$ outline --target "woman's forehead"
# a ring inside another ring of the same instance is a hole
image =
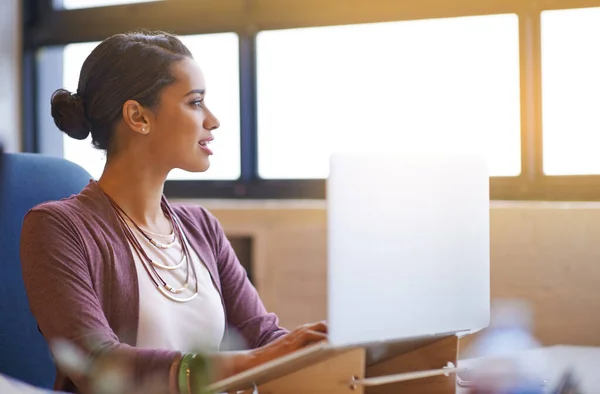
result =
[[[206,85],[204,75],[200,67],[196,61],[188,58],[176,63],[173,68],[173,75],[177,81],[171,86],[173,91],[185,95],[191,91],[205,91]]]

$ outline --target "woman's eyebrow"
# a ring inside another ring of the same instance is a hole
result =
[[[186,97],[193,94],[197,94],[204,95],[205,93],[205,89],[194,89],[186,93],[184,97]]]

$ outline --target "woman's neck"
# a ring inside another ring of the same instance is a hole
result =
[[[113,199],[126,214],[138,225],[149,230],[165,234],[171,232],[171,225],[163,213],[161,205],[164,183],[168,174],[156,170],[142,164],[143,160],[132,160],[125,157],[115,157],[109,159],[98,182],[102,190]]]

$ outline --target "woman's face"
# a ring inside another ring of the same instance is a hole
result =
[[[161,95],[158,107],[148,125],[151,132],[146,136],[150,138],[151,157],[169,169],[176,168],[191,172],[202,172],[207,170],[210,165],[209,157],[214,153],[210,150],[210,142],[213,138],[212,131],[219,127],[219,121],[207,107],[204,100],[206,95],[206,86],[204,76],[198,64],[192,59],[187,58],[174,64],[172,71],[176,81],[164,89]]]

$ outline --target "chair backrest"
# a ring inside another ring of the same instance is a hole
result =
[[[61,199],[80,192],[92,178],[86,171],[77,165],[64,159],[35,154],[21,153],[1,154],[0,183],[0,277],[2,281],[0,288],[0,372],[41,388],[52,388],[56,374],[56,370],[47,345],[39,331],[35,320],[30,311],[28,301],[23,282],[19,248],[21,230],[23,219],[28,210],[42,202]]]

